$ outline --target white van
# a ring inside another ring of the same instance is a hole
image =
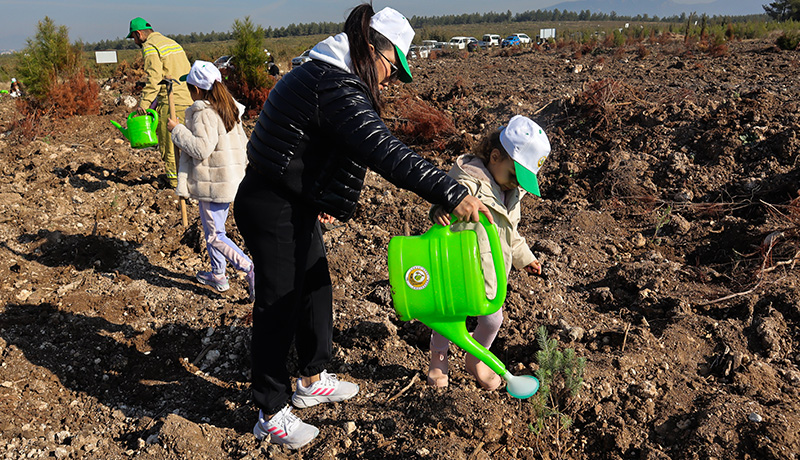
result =
[[[482,38],[483,43],[484,42],[485,46],[500,46],[502,39],[502,37],[496,34],[484,34]]]
[[[470,41],[468,37],[461,36],[457,36],[452,38],[448,43],[448,47],[452,49],[466,49],[469,42]]]

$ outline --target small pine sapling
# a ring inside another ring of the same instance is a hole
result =
[[[574,402],[578,395],[583,384],[583,378],[585,367],[585,358],[577,356],[574,349],[566,349],[562,352],[558,348],[558,340],[554,338],[548,338],[547,329],[541,325],[537,331],[539,350],[536,355],[539,368],[535,373],[541,384],[538,393],[531,399],[537,418],[535,423],[529,425],[529,429],[538,436],[547,435],[551,437],[561,456],[570,450],[575,443],[570,440],[568,431],[573,421],[571,414],[575,409]],[[548,443],[543,439],[537,439],[537,443],[543,446]]]

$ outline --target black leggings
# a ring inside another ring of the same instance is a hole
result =
[[[311,376],[323,371],[331,356],[332,336],[332,286],[317,212],[303,202],[288,199],[270,188],[267,180],[249,167],[239,188],[234,205],[234,218],[254,261],[256,294],[253,315],[252,342],[252,388],[254,401],[267,414],[272,414],[282,409],[292,394],[290,375],[287,368],[288,353],[293,339],[297,350],[300,376]]]

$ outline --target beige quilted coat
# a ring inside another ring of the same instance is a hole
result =
[[[179,196],[213,203],[229,203],[234,200],[239,184],[244,176],[247,163],[246,147],[248,138],[240,121],[230,132],[226,132],[222,119],[206,100],[193,103],[185,112],[185,125],[177,125],[172,132],[173,143],[179,147],[181,152],[178,170],[178,183],[176,191]],[[237,103],[241,114],[245,108]]]
[[[521,187],[504,193],[479,158],[471,155],[463,155],[458,157],[455,165],[447,174],[469,189],[469,193],[477,198],[489,208],[494,219],[503,251],[506,273],[510,272],[512,265],[519,270],[537,260],[524,239],[518,232],[518,226],[521,218],[520,201],[525,192]],[[473,229],[477,232],[482,266],[485,276],[485,287],[488,297],[493,298],[497,288],[497,283],[488,238],[480,223],[454,223],[452,231],[460,231],[466,229]]]

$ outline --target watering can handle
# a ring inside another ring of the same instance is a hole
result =
[[[153,122],[155,126],[157,126],[159,122],[159,116],[157,112],[154,110],[149,108],[145,111],[149,114],[152,115],[154,119]]]
[[[157,126],[158,124],[159,118],[158,114],[155,110],[147,108],[145,112],[145,116],[149,115],[153,117],[153,126]],[[131,119],[137,116],[139,116],[137,112],[134,111],[129,114],[128,119],[129,124]]]
[[[489,222],[487,217],[481,212],[479,216],[481,224],[486,231],[490,246],[493,264],[496,276],[497,286],[495,297],[488,302],[493,307],[495,311],[501,307],[505,301],[507,293],[507,275],[503,253],[496,225]],[[454,215],[452,214],[451,225],[459,219]]]

